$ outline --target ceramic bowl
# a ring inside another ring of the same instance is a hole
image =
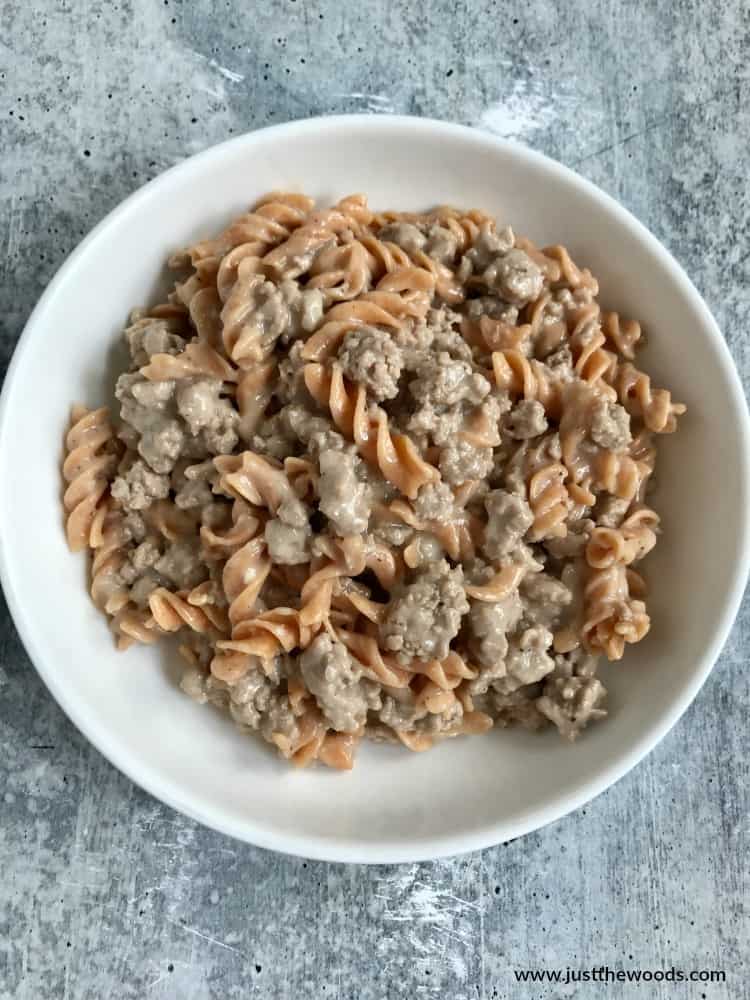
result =
[[[627,772],[663,738],[697,694],[725,642],[742,594],[748,562],[748,416],[740,383],[717,325],[683,270],[651,234],[615,201],[571,171],[535,152],[466,128],[414,118],[347,116],[293,122],[239,137],[185,161],[134,193],[95,228],[58,271],[27,324],[7,375],[0,405],[0,570],[11,613],[32,660],[52,694],[75,724],[112,763],[154,796],[216,830],[267,848],[314,858],[361,862],[413,861],[477,849],[523,835],[581,806]],[[109,401],[113,376],[108,360],[132,306],[153,301],[170,251],[216,231],[263,192],[285,188],[302,189],[324,202],[355,191],[366,192],[374,208],[425,209],[439,202],[485,209],[541,244],[561,242],[600,279],[602,303],[639,319],[650,334],[642,365],[689,407],[678,434],[661,442],[655,505],[662,516],[663,538],[646,565],[653,630],[621,663],[603,668],[611,716],[569,747],[552,731],[539,735],[509,729],[447,742],[420,756],[392,746],[364,745],[352,773],[292,769],[214,710],[194,704],[177,689],[171,656],[153,647],[116,653],[108,627],[88,599],[84,559],[67,552],[62,526],[60,472],[62,441],[72,400],[98,406]]]

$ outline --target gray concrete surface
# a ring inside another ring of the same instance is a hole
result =
[[[748,999],[748,674],[746,656],[750,611],[746,604],[717,669],[687,716],[642,766],[585,809],[522,841],[444,863],[367,869],[302,862],[256,850],[207,831],[141,793],[99,756],[54,705],[32,668],[0,601],[0,998],[53,998],[223,998],[417,998],[530,1000],[543,997]],[[619,199],[657,234],[689,271],[721,323],[746,384],[750,377],[748,148],[750,144],[750,16],[744,0],[592,0],[584,5],[535,0],[520,4],[441,0],[422,6],[405,0],[240,3],[203,0],[68,0],[0,3],[0,194],[1,204],[0,367],[3,371],[34,301],[78,239],[123,197],[169,165],[227,136],[284,119],[353,110],[422,114],[468,123],[529,144],[574,167]],[[516,985],[512,969],[602,966],[726,970],[726,985]]]

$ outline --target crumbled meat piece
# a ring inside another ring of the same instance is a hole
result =
[[[500,255],[504,255],[513,249],[515,242],[515,237],[511,228],[506,227],[498,233],[486,222],[481,227],[470,249],[466,252],[465,257],[471,264],[474,273],[484,272],[491,262]]]
[[[437,446],[444,446],[454,438],[462,428],[465,420],[464,405],[460,404],[446,409],[442,407],[436,408],[428,398],[412,415],[407,418],[405,429],[419,447],[424,448],[431,439]]]
[[[573,377],[573,358],[569,347],[565,345],[556,350],[545,358],[545,365],[552,370],[557,378],[569,379]]]
[[[607,713],[604,705],[606,690],[600,681],[595,678],[572,677],[566,678],[558,677],[545,683],[543,693],[535,702],[537,709],[556,726],[561,735],[571,741],[575,740],[579,733],[589,722],[606,717]]]
[[[424,249],[429,256],[441,263],[448,263],[454,260],[458,249],[458,240],[451,230],[436,223],[427,230],[427,238]]]
[[[416,702],[414,698],[397,699],[390,695],[386,695],[383,699],[382,707],[378,715],[379,719],[383,724],[396,731],[410,731],[414,729],[416,722],[426,716],[427,708],[421,703]]]
[[[543,289],[543,275],[541,270],[528,254],[521,250],[511,249],[507,253],[500,255],[490,262],[482,274],[482,280],[503,299],[512,304],[520,307],[538,298]]]
[[[405,663],[414,658],[425,660],[446,658],[450,642],[458,633],[463,615],[469,610],[463,584],[463,573],[460,566],[452,570],[444,559],[437,563],[416,573],[412,583],[402,583],[395,589],[380,631],[383,648],[397,653]]]
[[[133,541],[138,543],[144,540],[148,532],[148,528],[142,515],[136,510],[123,505],[124,508],[127,512],[123,518],[122,524],[124,535],[124,541]]]
[[[285,355],[279,362],[278,371],[279,380],[276,389],[276,393],[281,402],[285,404],[299,401],[307,397],[307,392],[304,381],[304,367],[306,363],[302,357],[302,352],[304,345],[303,341],[299,340],[292,343]]]
[[[221,397],[222,383],[216,379],[181,380],[176,393],[176,403],[179,414],[185,421],[192,436],[202,435],[203,442],[210,454],[230,454],[237,444],[239,439],[236,431],[239,415],[228,399]]]
[[[519,586],[524,603],[524,620],[531,625],[539,625],[550,630],[557,625],[564,611],[570,604],[573,598],[571,590],[560,580],[545,572],[527,573]]]
[[[305,505],[295,498],[290,497],[283,502],[276,512],[276,518],[268,521],[265,527],[265,537],[269,554],[273,562],[282,565],[295,565],[309,561],[310,556],[309,551],[312,534],[309,522],[309,514]]]
[[[490,684],[506,674],[505,658],[508,651],[507,634],[514,629],[521,617],[522,607],[517,590],[499,602],[472,602],[469,614],[469,625],[472,638],[471,649],[474,657],[481,668],[478,676],[470,684],[470,692],[473,694],[486,692]]]
[[[514,551],[534,521],[534,516],[526,500],[521,496],[501,490],[493,490],[483,499],[488,518],[481,550],[490,560],[497,561]]]
[[[545,432],[549,428],[543,404],[535,400],[520,400],[505,418],[504,429],[512,438],[522,440],[533,438]]]
[[[518,724],[525,728],[533,731],[541,729],[548,724],[548,720],[537,708],[535,702],[535,695],[531,697],[527,693],[540,685],[534,685],[533,688],[518,689],[508,694],[501,694],[490,689],[488,697],[488,703],[483,709],[495,717],[496,725],[505,726]]]
[[[181,453],[185,436],[174,409],[175,382],[171,380],[150,382],[137,373],[120,375],[114,392],[121,405],[120,410],[122,421],[140,434],[136,449],[153,471],[162,474],[170,472]]]
[[[157,541],[152,537],[148,537],[128,553],[128,560],[120,567],[118,575],[121,581],[128,586],[132,585],[146,570],[152,568],[159,559],[161,554]]]
[[[593,441],[601,447],[611,451],[620,451],[631,443],[630,418],[626,410],[619,404],[606,400],[601,400],[592,408],[590,434]]]
[[[462,439],[452,441],[440,451],[439,469],[444,481],[456,485],[471,480],[480,480],[486,478],[493,466],[493,455],[491,447],[476,446]]]
[[[259,339],[259,356],[266,356],[280,337],[290,331],[292,324],[292,318],[287,298],[279,287],[272,282],[267,280],[260,275],[256,275],[246,286],[245,291],[247,297],[244,324],[247,328],[252,329]]]
[[[427,241],[426,236],[413,224],[401,222],[393,222],[382,227],[378,233],[378,240],[394,243],[410,254],[423,250]]]
[[[337,534],[343,537],[362,533],[366,531],[370,514],[370,507],[366,485],[358,480],[356,473],[355,457],[349,452],[327,450],[320,454],[319,463],[321,475],[318,483],[319,497],[319,508],[326,516]]]
[[[206,579],[208,572],[205,562],[201,554],[198,540],[193,537],[172,542],[164,553],[153,566],[155,570],[179,589],[191,589]]]
[[[344,644],[333,641],[327,633],[321,633],[300,657],[300,668],[305,684],[333,729],[339,732],[356,732],[365,724],[368,711],[379,707],[378,685],[363,677],[361,667],[351,658]]]
[[[212,486],[216,479],[216,470],[212,461],[210,460],[197,464],[191,464],[179,470],[180,474],[176,476],[177,466],[172,475],[172,486],[175,491],[175,503],[177,507],[184,510],[205,507],[214,501]]]
[[[432,348],[435,333],[433,328],[426,322],[422,322],[411,325],[406,325],[393,333],[393,340],[402,352],[403,360],[403,367],[405,371],[414,371],[418,365]]]
[[[417,532],[410,547],[410,558],[409,565],[413,568],[428,566],[444,557],[444,550],[438,539],[432,534],[428,532]]]
[[[455,496],[449,486],[443,482],[425,484],[419,490],[414,505],[415,514],[422,521],[444,524],[449,522],[456,517]]]
[[[156,354],[177,354],[184,350],[185,342],[183,338],[172,331],[171,324],[167,321],[150,317],[145,317],[136,320],[124,330],[124,334],[131,356],[134,368],[138,369],[148,364],[152,356]]]
[[[402,352],[388,331],[380,328],[364,325],[348,331],[344,338],[338,355],[338,359],[346,376],[356,383],[365,386],[369,396],[376,400],[393,399],[398,393],[399,388],[398,384],[403,364]]]
[[[170,487],[169,475],[153,472],[141,458],[135,460],[125,472],[117,476],[112,485],[111,490],[113,498],[119,502],[125,510],[135,511],[143,510],[149,507],[154,500],[168,498]]]
[[[487,316],[510,326],[515,326],[518,320],[519,312],[517,307],[494,296],[485,295],[467,301],[465,308],[466,315],[473,320],[478,320],[483,316]]]
[[[325,305],[325,298],[322,290],[315,288],[301,289],[298,283],[290,278],[281,282],[278,287],[281,296],[289,311],[289,324],[282,332],[281,336],[282,342],[286,344],[293,339],[315,330],[322,318]]]
[[[424,322],[432,334],[431,353],[446,352],[451,358],[465,361],[471,363],[473,358],[471,347],[463,337],[460,331],[461,316],[444,306],[430,309]]]
[[[493,688],[502,694],[508,694],[519,688],[539,681],[554,670],[554,661],[547,651],[552,643],[552,634],[542,626],[527,629],[511,640],[506,658],[506,676],[493,683]]]
[[[373,533],[377,540],[381,540],[387,544],[398,548],[402,548],[411,540],[414,535],[414,529],[397,519],[392,520],[381,520],[374,526]]]
[[[440,406],[451,406],[464,401],[477,406],[490,392],[490,383],[484,376],[473,371],[471,365],[466,362],[452,359],[447,351],[425,356],[417,371],[417,377],[409,383],[409,390],[417,401],[428,403],[433,407]]]

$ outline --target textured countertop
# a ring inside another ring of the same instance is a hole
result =
[[[131,998],[329,998],[339,1000],[583,997],[748,999],[748,673],[745,663],[750,610],[746,603],[719,664],[693,707],[647,761],[588,807],[523,840],[451,861],[368,869],[292,860],[236,843],[176,814],[136,788],[88,745],[52,701],[29,663],[0,597],[0,999]],[[520,4],[457,0],[418,4],[403,0],[241,3],[204,0],[65,0],[36,3],[0,3],[0,193],[3,221],[0,294],[0,372],[4,370],[33,303],[70,250],[123,197],[181,158],[228,137],[272,122],[346,110],[419,114],[464,122],[531,145],[580,171],[629,207],[682,262],[717,316],[747,386],[749,273],[750,19],[744,0],[592,0],[581,5],[535,0]],[[517,985],[512,969],[541,966],[725,969],[727,983],[707,985]]]

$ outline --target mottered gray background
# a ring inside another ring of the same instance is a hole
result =
[[[589,806],[535,834],[495,849],[439,863],[369,868],[304,862],[257,850],[208,831],[150,798],[112,768],[68,722],[37,679],[0,598],[0,999],[269,998],[516,1000],[550,997],[748,1000],[748,671],[745,664],[750,610],[745,604],[719,664],[686,717],[643,764]],[[49,0],[0,3],[0,240],[0,369],[3,373],[32,305],[70,250],[121,199],[165,168],[220,140],[269,123],[327,113],[353,111],[417,114],[458,121],[528,144],[575,168],[628,206],[684,264],[720,322],[746,385],[750,372],[748,349],[749,271],[750,12],[743,0],[593,0],[589,3],[373,0],[365,4],[271,0],[263,5],[207,0]],[[516,985],[512,969],[541,966],[726,969],[726,985]]]

